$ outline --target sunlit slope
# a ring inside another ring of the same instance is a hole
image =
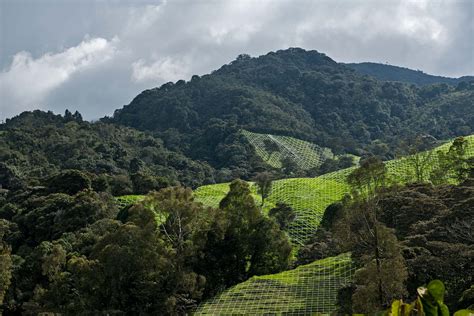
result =
[[[336,257],[330,257],[277,274],[254,277],[227,290],[200,306],[195,315],[312,315],[316,313],[329,313],[335,309],[337,290],[351,281],[354,271],[349,254],[342,254]]]
[[[297,213],[297,217],[288,228],[289,236],[294,244],[303,244],[317,228],[327,206],[336,201],[340,200],[345,194],[349,193],[349,187],[346,180],[353,168],[349,168],[329,173],[315,178],[301,178],[285,179],[274,181],[272,191],[263,208],[265,213],[279,202],[288,203]],[[229,190],[229,182],[199,187],[194,193],[196,200],[207,206],[218,207],[219,203]],[[414,169],[407,158],[403,158],[386,162],[390,179],[394,182],[403,183],[411,182],[416,180]],[[447,151],[451,143],[447,143],[432,150],[425,168],[427,174],[438,165],[436,151],[440,150]],[[125,196],[117,198],[120,207],[140,201],[141,196]],[[466,137],[468,143],[467,156],[474,157],[474,135]],[[262,199],[256,192],[255,186],[251,182],[253,196],[259,205]],[[418,155],[426,155],[425,152]]]
[[[264,209],[265,212],[274,207],[277,202],[283,202],[288,204],[297,212],[297,217],[293,223],[288,227],[288,232],[293,242],[297,244],[303,244],[310,236],[318,226],[326,208],[332,203],[341,199],[345,194],[349,193],[349,187],[346,181],[347,177],[354,168],[343,169],[314,178],[298,178],[277,180],[273,184],[272,192],[265,202]],[[411,164],[407,158],[403,158],[386,162],[389,177],[392,182],[401,183],[405,183],[415,181],[415,173]],[[206,205],[216,207],[229,190],[229,183],[210,185],[199,187],[195,192],[196,199]],[[449,142],[430,151],[429,159],[425,164],[427,174],[439,164],[435,152],[440,150],[447,151],[451,143]],[[468,142],[467,152],[467,156],[474,156],[474,135],[465,137]],[[261,199],[256,193],[254,185],[252,189],[257,203],[261,203]],[[427,152],[418,154],[421,156]]]
[[[334,158],[332,151],[328,148],[321,147],[309,142],[286,136],[279,136],[267,134],[260,134],[242,130],[241,132],[254,147],[257,154],[261,159],[274,168],[281,168],[283,159],[288,158],[294,161],[300,169],[305,170],[320,166],[327,158]],[[273,150],[269,150],[269,148],[273,148]]]

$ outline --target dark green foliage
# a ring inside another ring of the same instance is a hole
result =
[[[261,195],[262,199],[261,205],[263,206],[265,202],[265,199],[270,195],[272,188],[273,176],[271,173],[267,172],[261,172],[256,175],[253,179],[253,180],[257,186],[257,190],[260,195]]]
[[[299,249],[297,255],[296,265],[301,265],[310,263],[316,260],[323,259],[329,257],[335,256],[341,253],[341,250],[331,231],[325,229],[321,227],[317,229],[317,230],[306,244]]]
[[[321,220],[320,225],[323,228],[327,230],[331,230],[332,229],[334,224],[338,218],[342,215],[343,209],[343,205],[341,202],[337,202],[328,206],[324,212],[323,217]]]
[[[11,246],[6,243],[5,239],[6,235],[9,224],[7,220],[0,219],[0,313],[4,310],[1,307],[3,303],[5,295],[11,283],[12,269]]]
[[[474,309],[474,285],[471,285],[471,287],[467,289],[462,293],[461,297],[458,302],[459,307],[472,310]]]
[[[463,292],[473,284],[474,240],[471,230],[474,224],[474,216],[472,211],[474,207],[474,188],[471,181],[457,186],[450,186],[412,185],[387,193],[379,202],[380,210],[379,219],[389,227],[394,228],[397,236],[403,246],[403,255],[406,261],[409,274],[407,289],[410,293],[415,293],[419,284],[427,284],[430,280],[438,278],[443,280],[448,290],[445,296],[445,303],[453,309],[465,308],[469,306],[459,304],[458,300]]]
[[[275,222],[265,217],[256,206],[247,183],[240,180],[236,180],[231,183],[229,192],[221,202],[211,230],[209,231],[206,249],[208,250],[202,263],[202,268],[205,273],[208,285],[206,295],[212,295],[224,288],[248,279],[252,275],[275,273],[283,270],[288,266],[291,247],[288,239]]]
[[[160,139],[132,129],[104,123],[91,123],[76,119],[70,119],[47,112],[36,111],[24,113],[0,125],[0,186],[9,189],[17,189],[27,185],[36,185],[44,179],[57,174],[61,171],[72,169],[81,170],[84,174],[91,173],[97,176],[87,176],[93,181],[92,185],[105,191],[108,186],[105,181],[109,182],[110,188],[114,194],[123,194],[132,193],[134,188],[130,180],[132,173],[154,178],[153,183],[143,184],[147,181],[137,181],[137,187],[141,193],[148,189],[157,189],[169,182],[179,181],[189,186],[195,187],[204,183],[213,182],[213,170],[208,164],[191,160],[183,155],[166,149]],[[64,180],[56,179],[56,183],[49,186],[58,192],[67,192],[72,194],[92,184],[78,183],[81,177],[76,170],[61,176]],[[66,188],[69,180],[80,187]]]
[[[255,275],[281,271],[288,266],[291,247],[287,237],[273,220],[263,216],[251,197],[248,185],[244,182],[235,182],[231,191],[218,210],[206,207],[194,200],[191,188],[171,187],[150,193],[144,200],[118,212],[115,201],[109,193],[92,191],[90,178],[81,172],[65,171],[42,187],[11,191],[1,195],[0,216],[0,297],[4,313],[32,314],[45,313],[78,314],[139,314],[184,315],[194,310],[203,297]],[[55,193],[67,187],[64,179],[68,179],[77,193]],[[237,274],[226,274],[235,270]]]
[[[277,203],[275,207],[270,210],[268,215],[269,215],[272,219],[273,217],[280,227],[281,230],[283,230],[296,218],[296,214],[294,210],[288,205],[284,203]]]
[[[111,204],[112,198],[106,194],[101,194],[89,190],[81,192],[74,196],[58,193],[42,196],[32,195],[20,204],[16,215],[12,219],[18,226],[23,235],[26,242],[31,245],[36,245],[42,241],[47,240],[53,240],[60,237],[64,232],[72,232],[93,223],[101,218],[115,216],[117,211],[114,205]]]
[[[265,139],[263,142],[264,148],[265,150],[268,154],[267,160],[271,157],[272,153],[276,152],[280,149],[278,144],[275,142],[269,139]]]
[[[354,165],[354,158],[351,156],[347,155],[343,155],[335,159],[328,158],[322,163],[320,167],[316,168],[317,169],[310,170],[309,175],[312,176],[316,176],[328,173],[334,171],[343,169],[348,168]]]
[[[47,186],[50,193],[63,193],[73,195],[83,190],[91,189],[91,181],[87,175],[80,171],[76,170],[65,170],[47,180]]]

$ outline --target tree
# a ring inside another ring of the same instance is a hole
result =
[[[65,193],[71,195],[73,195],[83,190],[90,189],[91,187],[91,181],[85,173],[78,170],[65,170],[47,180],[47,184],[49,192],[54,193]]]
[[[372,156],[367,158],[360,162],[360,167],[356,169],[348,176],[347,181],[351,187],[353,192],[358,195],[366,195],[367,200],[375,196],[378,190],[383,187],[387,184],[387,170],[384,163],[378,158]]]
[[[429,170],[434,161],[434,151],[430,150],[437,141],[432,137],[419,135],[413,140],[405,145],[408,156],[406,156],[406,160],[411,169],[414,173],[414,181],[421,183],[427,181],[429,177]]]
[[[83,272],[90,278],[94,275],[92,285],[84,295],[88,295],[91,305],[88,310],[113,311],[118,311],[138,314],[161,313],[174,310],[175,302],[172,297],[175,292],[175,285],[172,279],[173,264],[170,258],[172,250],[168,248],[160,237],[154,212],[142,206],[138,205],[130,210],[130,214],[127,222],[114,231],[109,233],[99,240],[94,246],[89,260],[96,260],[97,264],[91,266],[92,271],[87,269]],[[85,268],[91,264],[86,264]]]
[[[463,137],[458,137],[452,143],[447,152],[437,151],[438,166],[432,172],[430,176],[431,181],[436,184],[440,184],[448,182],[453,177],[456,181],[461,182],[468,178],[471,172],[472,164],[472,160],[469,159],[466,154],[467,146],[467,140]]]
[[[274,152],[278,152],[280,150],[279,146],[275,141],[271,139],[265,138],[263,141],[263,145],[264,149],[267,153],[267,157],[266,160],[267,162],[271,157],[271,156]]]
[[[265,200],[269,195],[270,194],[272,189],[273,177],[271,173],[265,171],[265,172],[258,173],[253,179],[255,182],[257,186],[258,192],[261,196],[262,198],[261,206],[263,206],[265,202]]]
[[[406,291],[404,283],[408,277],[408,274],[404,259],[401,253],[401,249],[395,236],[392,230],[379,223],[374,225],[372,239],[375,247],[379,249],[372,254],[362,255],[361,260],[364,264],[361,268],[357,270],[354,277],[354,281],[356,288],[352,298],[353,309],[355,313],[365,313],[369,314],[381,309],[389,306],[392,300],[406,295]]]
[[[379,159],[369,158],[361,163],[360,168],[356,169],[347,177],[354,193],[354,199],[345,201],[344,210],[334,225],[335,235],[341,243],[342,249],[352,251],[352,255],[361,268],[356,272],[355,279],[356,289],[352,297],[354,311],[358,313],[370,313],[387,307],[391,302],[393,298],[402,297],[405,293],[404,283],[408,276],[398,241],[393,230],[386,227],[378,218],[381,190],[386,184],[386,167]],[[396,280],[392,277],[396,275]]]
[[[281,231],[275,222],[265,217],[255,203],[248,184],[241,180],[234,180],[230,186],[230,190],[221,202],[208,235],[204,260],[200,263],[202,274],[206,275],[206,298],[223,289],[243,281],[256,274],[266,274],[279,272],[288,266],[291,250],[291,246],[285,233]]]
[[[192,190],[188,188],[178,187],[171,187],[150,194],[143,203],[144,207],[153,211],[158,224],[159,233],[166,246],[173,250],[170,259],[173,263],[173,274],[175,291],[171,293],[176,306],[176,310],[183,314],[196,307],[196,302],[200,299],[204,289],[205,277],[195,272],[194,269],[198,264],[199,257],[205,251],[204,247],[207,239],[207,233],[210,228],[211,222],[214,217],[215,210],[208,207],[204,207],[201,203],[194,201]]]
[[[3,303],[5,295],[11,283],[12,272],[12,268],[11,247],[5,242],[4,238],[9,224],[6,220],[0,219],[0,315],[2,311],[1,307]]]
[[[287,204],[279,202],[278,202],[275,207],[270,210],[269,215],[272,219],[273,217],[280,227],[281,231],[282,230],[286,229],[289,224],[296,218],[296,214],[292,208]]]
[[[286,156],[282,156],[281,159],[282,170],[285,175],[290,176],[294,176],[299,172],[299,168],[298,165],[295,160],[291,157],[287,155]]]

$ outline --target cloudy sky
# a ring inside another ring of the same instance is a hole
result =
[[[88,119],[97,119],[128,103],[142,90],[180,79],[188,79],[194,74],[205,74],[231,61],[241,52],[256,56],[280,49],[295,47],[319,50],[339,62],[370,61],[393,64],[421,70],[433,74],[456,77],[474,73],[474,1],[468,0],[277,0],[165,0],[161,1],[139,0],[0,0],[0,121],[26,110],[41,109],[62,113],[65,109],[78,110]]]

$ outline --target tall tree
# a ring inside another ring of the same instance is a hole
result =
[[[0,219],[0,315],[2,311],[1,307],[3,304],[4,297],[10,285],[11,281],[12,271],[12,267],[11,248],[4,239],[9,224],[7,220]]]
[[[404,282],[408,279],[404,260],[401,254],[397,239],[392,230],[387,228],[378,218],[380,196],[387,179],[386,168],[380,160],[370,158],[361,163],[361,166],[349,175],[348,180],[352,187],[354,199],[347,201],[342,215],[335,224],[335,233],[340,242],[343,249],[352,251],[353,258],[360,267],[355,276],[356,289],[352,298],[354,311],[360,313],[370,313],[386,307],[394,297],[402,297],[405,293]],[[392,277],[397,274],[397,278]]]
[[[272,188],[273,181],[273,177],[271,173],[264,171],[265,172],[258,173],[253,179],[255,182],[257,186],[258,193],[261,195],[262,199],[261,206],[263,206],[265,202],[265,199],[270,195]]]
[[[458,182],[462,182],[470,176],[472,165],[472,160],[466,155],[468,142],[464,137],[458,137],[452,143],[447,152],[437,151],[437,157],[438,163],[436,168],[432,172],[430,176],[431,181],[436,184],[440,184],[448,182],[453,179]]]
[[[411,140],[404,144],[405,150],[408,154],[405,158],[408,164],[413,172],[413,179],[409,179],[409,182],[415,181],[420,183],[425,182],[429,180],[429,174],[430,166],[434,161],[434,151],[430,150],[436,143],[436,139],[425,135],[420,135]],[[409,173],[404,176],[411,176]]]
[[[262,274],[275,273],[284,269],[288,266],[291,250],[291,246],[285,233],[281,231],[276,223],[263,215],[255,203],[248,184],[241,180],[234,180],[230,186],[230,191],[221,202],[213,224],[208,236],[205,257],[202,263],[202,269],[207,279],[207,296],[212,295],[222,289],[243,281],[256,274]]]

